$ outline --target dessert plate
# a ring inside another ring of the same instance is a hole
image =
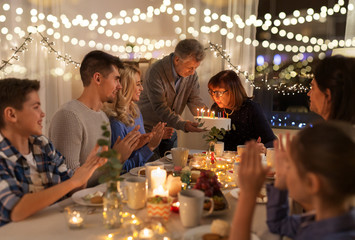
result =
[[[183,240],[202,240],[203,235],[211,232],[211,225],[203,225],[193,228],[192,228],[186,231],[183,237]],[[256,234],[252,233],[251,234],[251,240],[260,240],[258,236]]]

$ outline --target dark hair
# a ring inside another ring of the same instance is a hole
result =
[[[111,72],[113,70],[112,67],[115,66],[119,69],[123,69],[124,68],[123,64],[119,58],[104,52],[102,51],[96,50],[88,53],[84,58],[81,64],[80,71],[81,78],[83,83],[84,87],[90,85],[91,79],[94,74],[94,73],[98,72],[105,76]]]
[[[355,125],[355,58],[350,58],[338,55],[336,56],[328,57],[318,63],[315,72],[315,79],[320,90],[324,93],[328,88],[331,93],[331,107],[329,116],[329,120],[341,120],[349,122]]]
[[[304,129],[292,140],[290,148],[290,153],[300,175],[304,176],[308,171],[320,175],[326,187],[321,188],[321,193],[323,198],[330,203],[339,203],[355,193],[355,189],[354,185],[355,181],[355,128],[347,122],[331,121],[324,121],[316,124],[312,127],[308,127]]]
[[[204,48],[200,42],[194,39],[187,39],[180,41],[177,45],[174,52],[175,55],[182,59],[185,59],[189,57],[193,57],[198,62],[202,61],[205,57],[205,53]]]
[[[27,96],[30,92],[34,91],[38,91],[40,87],[40,83],[36,80],[32,80],[24,79],[23,80],[15,78],[7,78],[0,81],[0,114],[1,112],[0,121],[0,129],[5,128],[4,115],[4,111],[6,107],[12,107],[20,111],[23,107],[23,103],[27,100]]]
[[[223,87],[230,92],[230,103],[234,110],[235,109],[239,109],[242,105],[245,100],[250,99],[252,97],[248,97],[244,88],[238,75],[235,71],[229,70],[223,70],[215,75],[209,80],[208,84],[208,88],[215,87]]]

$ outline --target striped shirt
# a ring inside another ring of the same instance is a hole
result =
[[[24,194],[37,192],[62,182],[68,179],[73,175],[72,171],[67,169],[67,167],[64,163],[64,157],[56,150],[51,142],[45,136],[31,136],[29,139],[29,144],[30,150],[33,154],[33,158],[36,168],[33,168],[33,164],[29,164],[25,157],[13,146],[10,144],[9,140],[5,138],[0,134],[0,226],[1,226],[11,221],[10,215],[12,210]],[[36,176],[37,181],[34,181],[34,176]]]

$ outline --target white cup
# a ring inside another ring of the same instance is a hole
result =
[[[204,216],[204,217],[210,215],[213,211],[214,207],[214,203],[212,199],[212,198],[205,197],[205,193],[200,190],[194,189],[187,189],[189,190],[184,190],[178,193],[178,199],[180,203],[179,212],[181,221],[183,226],[186,227],[194,227],[200,224],[201,217]],[[211,206],[210,210],[206,213],[203,213],[203,205],[205,200],[207,200],[211,202]]]
[[[145,170],[145,174],[146,178],[148,181],[148,187],[150,188],[152,184],[151,175],[151,171],[158,168],[164,169],[164,163],[158,162],[149,162],[145,164],[145,168],[140,169],[138,172],[138,176],[141,176],[141,171],[144,170]]]
[[[242,154],[246,149],[246,145],[238,145],[237,148],[237,154],[240,156],[242,156]]]
[[[184,167],[188,164],[187,163],[189,151],[187,148],[177,147],[179,148],[173,148],[169,151],[165,152],[164,156],[170,153],[172,154],[172,158],[174,166],[179,166],[183,168]]]
[[[221,157],[223,155],[224,149],[224,142],[219,142],[215,143],[215,149],[214,147],[216,155],[216,156]]]
[[[270,166],[271,167],[271,171],[276,171],[274,170],[275,168],[275,149],[273,148],[267,148],[266,153],[266,158],[267,166]]]
[[[146,179],[141,177],[129,177],[124,180],[125,184],[124,191],[128,207],[131,209],[140,209],[144,207],[146,202],[147,188]]]

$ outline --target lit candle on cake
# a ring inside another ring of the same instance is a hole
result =
[[[215,118],[215,113],[216,112],[212,111],[212,117]]]
[[[199,116],[199,108],[197,108],[197,116]]]

